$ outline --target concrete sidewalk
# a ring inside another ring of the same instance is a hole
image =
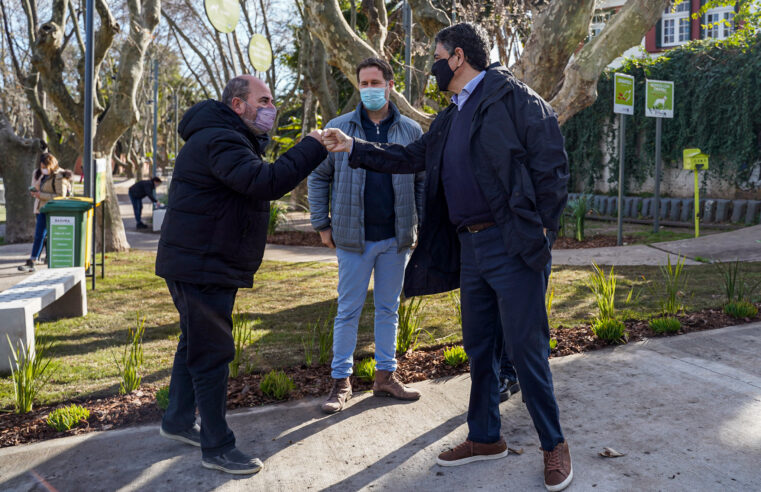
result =
[[[444,469],[434,464],[437,453],[465,439],[469,377],[459,377],[415,384],[424,394],[419,402],[404,404],[363,394],[354,398],[344,412],[327,417],[319,412],[320,401],[308,400],[235,412],[228,417],[240,447],[265,459],[265,469],[256,476],[239,478],[200,468],[200,450],[158,437],[158,425],[72,437],[0,450],[0,489],[14,491],[43,490],[44,483],[59,490],[265,490],[269,491],[320,490],[542,490],[542,460],[537,437],[520,397],[502,404],[503,433],[510,447],[526,451],[500,460]],[[666,338],[551,360],[564,431],[573,452],[575,481],[569,490],[759,490],[758,460],[761,455],[761,341],[761,323]],[[608,460],[597,455],[606,445],[626,455]]]

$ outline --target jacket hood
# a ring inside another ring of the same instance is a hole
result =
[[[198,131],[209,128],[223,128],[232,130],[242,134],[253,144],[260,155],[269,142],[268,134],[256,135],[250,131],[241,119],[233,110],[223,103],[210,99],[198,103],[191,107],[184,115],[178,127],[178,131],[183,140],[187,141]]]

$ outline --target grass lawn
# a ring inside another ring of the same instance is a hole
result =
[[[178,316],[163,280],[153,275],[154,253],[132,252],[108,255],[108,274],[105,280],[98,280],[97,290],[88,292],[89,313],[86,317],[39,323],[39,334],[55,342],[52,354],[57,367],[50,381],[38,399],[40,403],[53,403],[76,397],[114,394],[118,392],[119,382],[115,359],[121,352],[129,327],[134,325],[137,311],[146,316],[143,383],[168,384],[174,351],[179,335]],[[297,364],[303,361],[302,336],[308,333],[313,322],[328,316],[336,298],[337,266],[333,264],[264,262],[252,288],[238,291],[237,309],[251,318],[261,320],[254,325],[259,342],[247,349],[245,358],[253,364],[254,371]],[[584,282],[591,268],[559,267],[553,270],[550,288],[555,290],[550,323],[555,329],[587,322],[594,314],[593,300]],[[649,318],[656,312],[661,294],[652,290],[653,281],[661,275],[657,267],[622,267],[616,269],[619,286],[617,304],[624,317]],[[422,313],[422,327],[430,333],[420,336],[424,346],[461,341],[461,335],[449,295],[442,294],[426,298]],[[722,284],[718,270],[712,265],[685,267],[690,277],[685,301],[690,310],[721,305],[723,300]],[[365,356],[373,350],[373,315],[371,291],[361,318],[358,341],[358,356]],[[11,407],[13,391],[9,376],[0,379],[0,408]],[[750,271],[761,273],[761,262],[744,266]],[[633,286],[633,301],[626,306],[625,299]]]

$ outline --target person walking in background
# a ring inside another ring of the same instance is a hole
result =
[[[322,139],[330,152],[350,152],[349,166],[391,173],[413,173],[426,170],[425,213],[418,244],[407,268],[404,291],[407,296],[426,295],[461,288],[463,344],[470,360],[471,388],[467,420],[469,432],[465,442],[439,455],[436,463],[446,467],[507,456],[507,446],[500,433],[499,390],[499,357],[504,345],[514,366],[544,454],[544,484],[549,491],[561,491],[572,482],[573,472],[569,447],[562,433],[548,358],[549,328],[544,299],[545,283],[544,271],[551,256],[547,231],[558,230],[559,218],[567,201],[568,161],[556,114],[548,103],[499,64],[488,65],[490,40],[482,27],[467,22],[445,28],[436,35],[433,70],[439,90],[453,92],[452,104],[439,113],[426,134],[408,146],[364,141],[333,128],[326,131]]]
[[[25,264],[18,267],[20,271],[32,272],[36,270],[35,264],[40,263],[40,258],[45,242],[47,228],[46,215],[39,210],[49,201],[59,197],[67,197],[72,195],[72,186],[70,180],[72,175],[70,171],[61,169],[56,158],[48,152],[44,152],[40,155],[39,166],[33,173],[29,192],[34,199],[34,211],[36,218],[34,238],[30,257]]]
[[[229,81],[222,94],[222,101],[208,100],[196,104],[186,112],[179,126],[180,135],[186,142],[176,160],[165,219],[162,227],[156,259],[156,274],[165,280],[179,315],[181,333],[174,360],[169,388],[169,404],[162,421],[159,433],[166,438],[201,447],[202,466],[233,474],[256,474],[263,466],[261,461],[238,450],[234,436],[225,419],[229,364],[234,358],[235,350],[232,329],[232,313],[238,288],[252,288],[254,274],[262,262],[269,219],[269,201],[283,196],[309,175],[327,156],[320,130],[315,130],[270,165],[262,158],[276,119],[276,110],[268,84],[251,75],[241,75]],[[200,430],[195,424],[196,407],[201,418]]]
[[[325,245],[336,249],[339,271],[337,312],[334,326],[332,371],[333,387],[321,410],[329,414],[341,411],[352,394],[350,379],[359,322],[370,279],[374,273],[375,335],[375,357],[377,370],[373,389],[375,396],[389,396],[402,400],[416,400],[421,396],[418,391],[403,384],[396,375],[397,362],[395,357],[399,302],[405,269],[411,246],[416,242],[417,228],[422,212],[424,174],[395,176],[348,167],[348,153],[332,154],[308,177],[308,194],[312,225],[318,231]],[[325,128],[340,128],[348,134],[375,142],[390,142],[406,145],[420,137],[422,130],[416,122],[402,115],[389,99],[394,84],[392,68],[385,60],[370,58],[359,63],[356,70],[361,100],[355,111],[331,120]]]
[[[163,182],[159,177],[154,177],[149,180],[141,180],[129,187],[128,194],[132,204],[136,222],[136,229],[147,229],[148,227],[142,220],[141,215],[142,217],[143,198],[149,198],[155,206],[158,202],[156,196],[156,188]]]

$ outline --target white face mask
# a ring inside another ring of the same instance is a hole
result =
[[[44,175],[49,175],[49,170],[47,169],[41,169],[41,173]]]

